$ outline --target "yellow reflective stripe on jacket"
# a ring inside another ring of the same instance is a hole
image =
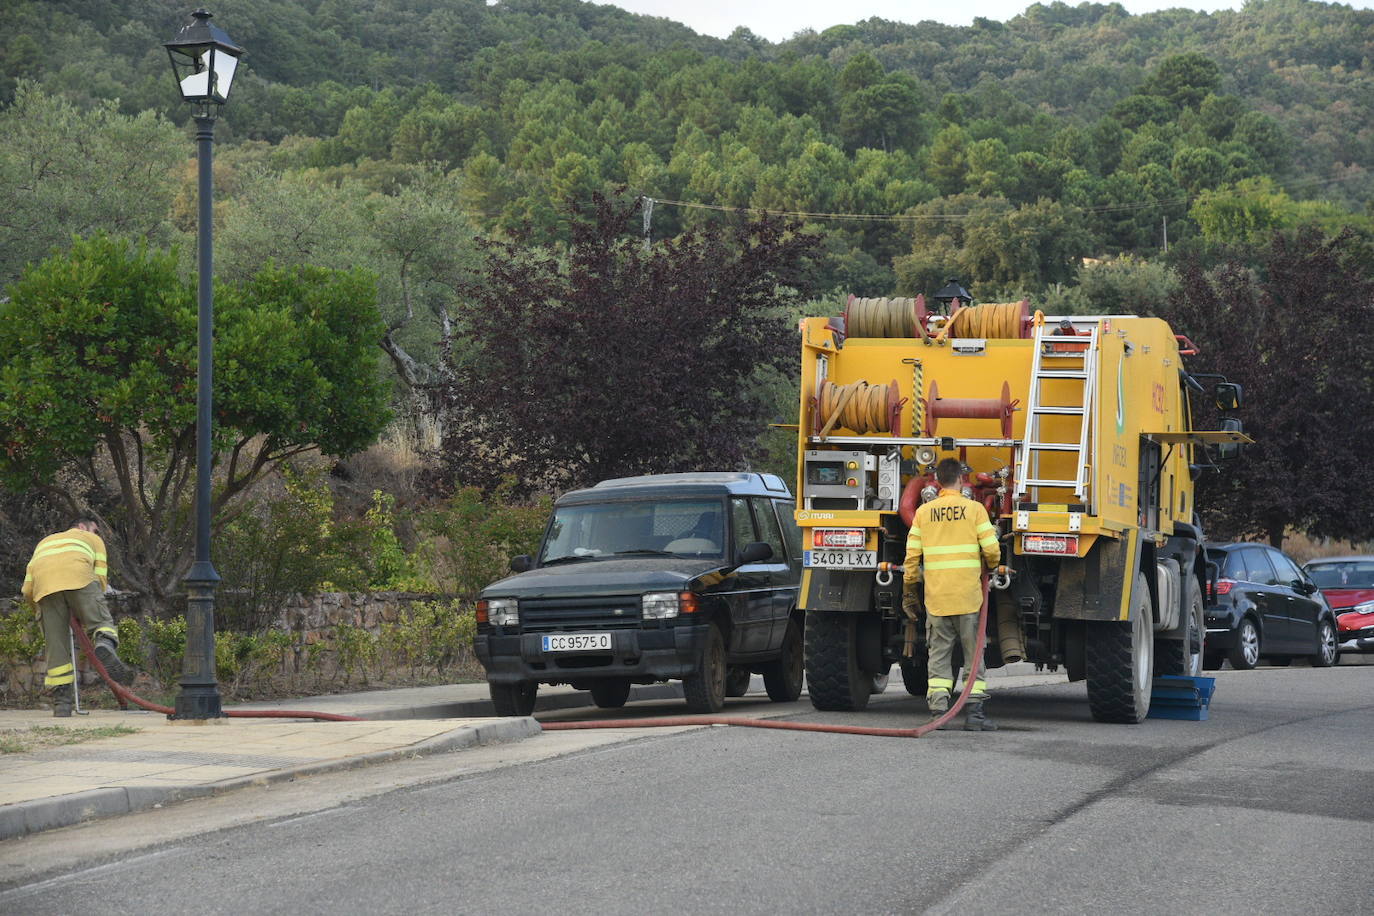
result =
[[[954,569],[981,569],[983,564],[979,558],[975,558],[934,561],[927,561],[924,565],[927,571]]]
[[[968,544],[962,544],[938,546],[932,546],[925,549],[925,555],[932,556],[946,555],[958,553],[966,553],[976,555],[980,549],[977,543],[970,543]]]
[[[97,563],[97,554],[88,544],[75,540],[59,540],[39,548],[34,554],[32,559],[35,560],[58,554],[72,552],[82,553],[91,559],[93,563]],[[99,560],[104,560],[103,555]]]

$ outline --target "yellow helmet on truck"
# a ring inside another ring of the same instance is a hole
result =
[[[1194,495],[1194,477],[1215,460],[1233,456],[1247,440],[1235,418],[1225,418],[1219,431],[1198,431],[1191,420],[1194,401],[1207,390],[1183,365],[1196,348],[1161,319],[1131,315],[1045,316],[1026,301],[975,305],[953,280],[937,297],[946,308],[928,309],[924,298],[847,299],[842,315],[802,319],[796,518],[804,534],[805,564],[800,600],[807,617],[807,668],[812,702],[819,709],[859,709],[895,662],[913,696],[927,693],[922,636],[904,641],[901,577],[881,572],[880,564],[901,564],[912,513],[938,492],[933,469],[942,458],[957,457],[966,468],[962,492],[986,507],[1013,575],[992,592],[985,657],[989,668],[1024,659],[1086,682],[1091,713],[1101,721],[1138,722],[1147,714],[1153,674],[1200,674],[1203,636],[1202,598],[1206,575]],[[1240,408],[1240,387],[1210,375],[1217,407],[1224,412]]]

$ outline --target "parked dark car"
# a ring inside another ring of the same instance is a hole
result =
[[[1336,617],[1316,586],[1287,555],[1268,545],[1251,543],[1205,544],[1210,570],[1205,616],[1204,668],[1217,669],[1225,659],[1236,669],[1251,669],[1263,658],[1274,664],[1287,664],[1294,657],[1307,657],[1314,666],[1331,666],[1338,658]]]
[[[528,715],[533,709],[539,684],[567,684],[590,691],[597,706],[614,709],[625,704],[632,685],[681,679],[688,707],[701,713],[720,710],[726,696],[744,695],[752,672],[761,673],[769,698],[790,703],[800,696],[803,673],[803,619],[797,607],[802,558],[791,493],[779,477],[768,474],[716,472],[656,475],[609,480],[558,499],[537,556],[518,556],[510,563],[516,574],[489,585],[478,597],[476,647],[498,715]]]
[[[1350,556],[1344,557],[1322,558],[1310,561],[1303,567],[1304,571],[1318,587],[1337,616],[1338,638],[1341,651],[1374,652],[1374,556]]]

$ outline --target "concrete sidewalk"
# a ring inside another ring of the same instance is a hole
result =
[[[235,706],[231,709],[284,709],[360,716],[367,721],[339,722],[287,719],[227,718],[206,724],[172,723],[162,714],[138,711],[98,710],[64,719],[53,718],[50,710],[0,710],[0,730],[56,726],[74,729],[124,725],[138,732],[28,752],[0,754],[0,840],[246,787],[268,785],[309,775],[444,752],[486,743],[523,740],[540,733],[534,717],[495,718],[485,683],[384,690]],[[536,712],[592,707],[590,694],[567,687],[540,687]],[[1015,665],[988,673],[993,690],[1020,687],[1064,676],[1033,672],[1032,665]],[[629,702],[681,699],[681,684],[673,683],[633,687]],[[894,666],[891,691],[901,692],[900,678]],[[761,679],[756,676],[750,692],[762,692]]]
[[[55,726],[76,729],[124,725],[138,732],[23,753],[0,754],[0,840],[254,785],[266,785],[303,776],[502,741],[517,741],[540,733],[534,718],[495,718],[485,683],[363,692],[229,707],[233,709],[284,709],[360,716],[364,722],[325,722],[302,719],[227,718],[208,724],[173,723],[161,714],[142,711],[94,710],[89,714],[55,719],[49,710],[0,710],[0,730]],[[537,712],[591,706],[588,692],[547,686],[539,692]],[[630,700],[681,698],[680,684],[635,687]]]

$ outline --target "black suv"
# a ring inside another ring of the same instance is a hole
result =
[[[797,608],[802,546],[791,493],[781,479],[771,474],[718,472],[656,475],[615,479],[563,495],[556,503],[537,557],[521,556],[511,560],[513,575],[490,585],[479,595],[475,650],[485,670],[497,715],[530,715],[539,684],[567,684],[590,691],[597,706],[614,709],[625,704],[631,685],[681,679],[689,708],[700,713],[720,710],[726,696],[744,695],[752,672],[761,672],[769,698],[787,703],[800,697],[803,673],[803,620]]]
[[[1206,669],[1217,669],[1227,659],[1235,669],[1252,669],[1262,657],[1274,664],[1285,665],[1295,657],[1308,657],[1314,666],[1328,666],[1337,662],[1337,619],[1319,590],[1288,556],[1271,546],[1254,543],[1205,544],[1209,570],[1208,594],[1205,609],[1206,631],[1203,662]]]

